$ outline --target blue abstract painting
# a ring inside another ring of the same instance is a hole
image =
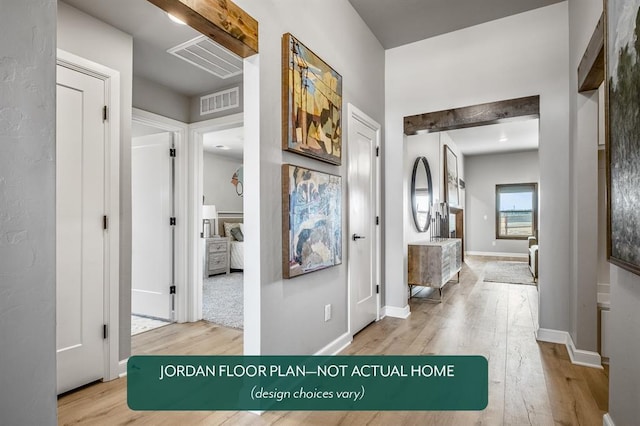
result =
[[[293,165],[285,164],[282,169],[283,187],[283,277],[290,278],[337,265],[342,262],[342,188],[341,177]]]

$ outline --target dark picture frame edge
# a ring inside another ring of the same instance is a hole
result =
[[[611,26],[609,20],[612,0],[603,0],[604,28],[604,35],[605,41],[604,45],[605,73],[604,83],[605,101],[604,112],[605,120],[605,161],[606,165],[605,169],[606,187],[606,211],[607,233],[606,241],[607,259],[609,263],[640,276],[640,264],[636,264],[614,256],[612,239],[615,231],[613,224],[613,205],[612,194],[613,190],[612,173],[612,148],[613,144],[612,139],[611,110],[611,86],[610,82],[611,78],[610,64],[611,52],[611,43],[609,31]]]

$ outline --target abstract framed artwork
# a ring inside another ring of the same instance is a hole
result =
[[[445,200],[450,207],[459,207],[459,184],[457,162],[457,157],[448,145],[444,145],[444,164],[445,196]]]
[[[291,278],[337,265],[342,264],[342,177],[285,163],[282,167],[283,231],[283,278]]]
[[[607,249],[610,262],[634,273],[640,275],[640,100],[640,63],[637,58],[640,53],[640,0],[606,0],[607,27],[606,59],[607,131],[607,186],[608,201],[607,205],[608,221]]]
[[[282,37],[282,121],[283,149],[340,166],[342,155],[342,77],[321,59],[289,33]]]

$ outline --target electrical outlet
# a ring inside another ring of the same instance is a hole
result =
[[[330,320],[331,318],[331,308],[332,308],[331,304],[327,304],[324,309],[325,317],[325,322]]]
[[[496,240],[492,241],[492,246],[496,246],[496,241],[494,241]]]

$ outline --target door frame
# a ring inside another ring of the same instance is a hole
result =
[[[175,300],[175,321],[179,323],[188,322],[188,310],[189,278],[188,272],[189,256],[188,252],[189,244],[188,234],[189,230],[189,206],[188,202],[189,184],[189,161],[188,124],[157,114],[137,108],[132,108],[132,122],[145,125],[173,133],[173,140],[176,151],[175,166],[174,198],[175,204],[176,223],[174,249],[176,295]]]
[[[108,330],[107,336],[104,340],[104,381],[112,380],[119,377],[119,298],[120,214],[120,107],[120,72],[60,49],[57,49],[57,65],[85,74],[103,81],[105,89],[105,103],[109,111],[105,129],[105,214],[108,218],[108,228],[104,233],[104,278],[103,282],[104,294],[104,306],[103,317]]]
[[[375,163],[376,183],[375,181],[376,203],[376,215],[380,220],[380,224],[376,226],[375,245],[375,261],[374,270],[372,276],[375,277],[376,284],[380,287],[376,295],[376,317],[375,321],[379,321],[381,317],[381,296],[383,289],[381,278],[381,246],[382,228],[381,205],[381,157],[382,153],[381,142],[381,125],[358,108],[349,102],[347,106],[348,120],[348,139],[351,139],[354,121],[358,121],[375,132],[375,143],[377,154]],[[351,309],[352,283],[350,279],[348,281],[348,334],[353,337],[352,328],[352,314]],[[348,157],[347,165],[348,169],[350,165],[350,160]],[[348,235],[352,234],[350,229]],[[350,206],[350,199],[347,204]]]
[[[189,134],[190,148],[188,162],[189,167],[188,186],[188,197],[189,216],[188,239],[189,267],[188,275],[190,284],[187,292],[188,306],[187,321],[193,322],[203,319],[202,309],[203,299],[203,271],[202,240],[200,236],[202,225],[202,201],[204,192],[203,187],[203,163],[204,159],[203,146],[203,134],[210,132],[224,130],[237,127],[244,126],[244,112],[230,115],[195,123],[189,125]]]

